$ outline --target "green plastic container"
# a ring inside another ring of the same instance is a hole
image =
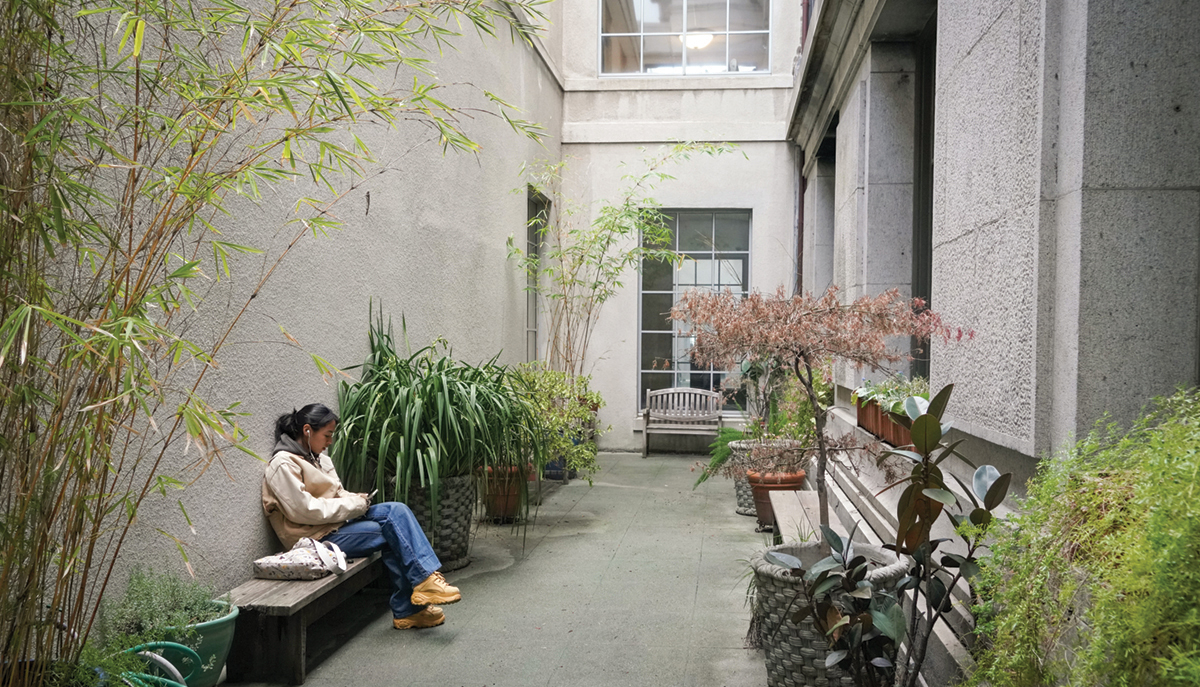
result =
[[[188,687],[213,687],[218,681],[232,645],[239,609],[223,601],[213,601],[231,610],[221,618],[191,626],[199,635],[185,643],[189,644],[198,643],[193,648],[200,657],[204,668],[186,683]],[[183,666],[176,664],[185,675],[192,669],[190,665]],[[170,656],[168,651],[163,653],[169,659],[176,663],[176,657]]]

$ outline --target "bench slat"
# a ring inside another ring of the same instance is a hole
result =
[[[347,571],[341,575],[330,575],[314,580],[277,580],[253,579],[241,585],[230,592],[232,603],[242,608],[273,616],[289,616],[299,612],[330,589],[339,585],[346,579],[363,571],[374,561],[380,559],[380,552],[375,552],[371,556],[348,561]]]

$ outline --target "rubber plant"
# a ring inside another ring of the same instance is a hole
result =
[[[803,575],[808,582],[792,618],[797,624],[809,616],[826,636],[831,650],[826,659],[826,667],[837,666],[853,676],[859,687],[916,687],[933,628],[951,608],[951,590],[963,580],[968,582],[980,573],[978,555],[994,519],[993,512],[1007,495],[1012,473],[1002,474],[988,464],[976,469],[970,486],[951,475],[969,499],[965,503],[949,489],[940,464],[952,455],[967,461],[957,450],[964,440],[944,442],[950,423],[941,420],[954,385],[945,386],[930,402],[918,396],[905,400],[905,414],[893,418],[912,429],[913,445],[883,453],[904,457],[912,465],[911,474],[884,488],[904,487],[896,508],[898,524],[896,539],[884,547],[911,556],[912,568],[891,588],[877,588],[866,580],[867,558],[856,554],[852,537],[842,538],[825,525],[821,528],[832,554],[804,571],[796,557],[774,552],[767,554],[772,562],[792,570],[792,575]],[[944,512],[963,544],[962,553],[939,553],[939,548],[950,539],[930,537],[933,524]],[[926,603],[904,602],[905,594],[920,594]],[[899,658],[899,647],[906,643],[906,654]]]

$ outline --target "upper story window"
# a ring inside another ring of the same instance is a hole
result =
[[[605,75],[627,74],[676,75],[750,73],[769,73],[770,15],[770,0],[601,0],[601,73]]]

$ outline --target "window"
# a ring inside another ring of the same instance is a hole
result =
[[[545,225],[549,215],[549,200],[544,196],[531,189],[528,192],[526,234],[526,254],[530,256],[541,256],[541,232]],[[538,361],[538,302],[536,274],[527,274],[525,331],[526,345],[526,362]]]
[[[601,73],[605,75],[630,74],[673,75],[748,73],[769,72],[769,32],[770,0],[601,0]]]
[[[679,210],[665,212],[674,235],[674,249],[687,257],[680,268],[657,262],[645,262],[641,274],[639,407],[644,407],[646,391],[674,387],[685,387],[720,390],[725,372],[695,364],[689,355],[694,339],[683,335],[688,326],[667,319],[672,306],[686,290],[696,288],[722,292],[727,289],[743,296],[748,292],[750,211],[709,211]],[[744,406],[744,399],[732,398],[727,408]]]

